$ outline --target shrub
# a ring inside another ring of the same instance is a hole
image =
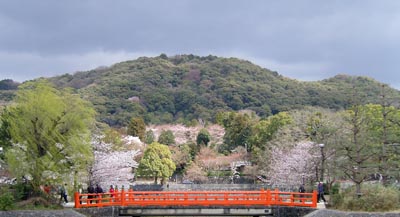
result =
[[[172,131],[170,130],[163,130],[160,135],[158,139],[158,142],[162,144],[167,145],[167,146],[175,144],[175,137]]]
[[[329,194],[332,195],[339,194],[340,186],[340,184],[336,183],[334,184],[333,184],[331,188],[329,190]]]
[[[145,141],[143,141],[147,144],[150,144],[154,142],[155,140],[155,136],[153,131],[152,130],[148,130],[147,132],[146,130],[145,137]]]
[[[31,196],[32,192],[33,191],[31,186],[27,183],[21,182],[19,182],[12,187],[15,191],[15,198],[18,200],[26,200]]]
[[[4,211],[12,209],[14,205],[14,198],[11,192],[4,192],[6,193],[2,193],[0,197],[0,210],[2,210]]]
[[[202,129],[201,129],[197,136],[196,141],[198,146],[199,145],[203,145],[207,146],[210,141],[210,133],[204,128]]]
[[[397,189],[390,187],[385,187],[378,184],[362,185],[362,196],[360,197],[356,196],[355,191],[355,187],[350,188],[340,194],[334,195],[332,198],[333,206],[338,209],[344,210],[359,211],[388,211],[395,210],[400,208],[400,195]]]
[[[338,204],[342,204],[343,200],[343,194],[339,194],[340,184],[336,183],[334,183],[329,192],[330,196],[329,203],[330,206],[334,206]]]

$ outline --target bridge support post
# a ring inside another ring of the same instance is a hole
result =
[[[103,203],[102,194],[100,193],[97,194],[97,198],[96,202],[98,205],[97,206],[99,207],[103,207]]]
[[[126,206],[126,197],[124,189],[122,189],[121,192],[121,206]]]
[[[81,205],[79,196],[79,192],[75,192],[74,195],[75,208],[81,208]]]
[[[188,195],[186,191],[184,194],[184,200],[183,205],[186,206],[188,205]]]
[[[314,190],[313,193],[312,197],[312,201],[313,207],[317,207],[317,190]]]
[[[133,189],[129,188],[128,193],[128,200],[130,204],[133,200]]]
[[[279,190],[276,188],[274,191],[274,196],[275,196],[274,200],[274,204],[277,205],[281,204],[280,203],[279,198]]]

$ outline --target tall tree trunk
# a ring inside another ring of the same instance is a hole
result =
[[[357,182],[356,185],[356,194],[358,198],[360,198],[362,194],[361,191],[361,183]]]

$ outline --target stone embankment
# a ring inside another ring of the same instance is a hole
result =
[[[372,212],[347,212],[335,210],[325,209],[319,209],[319,210],[312,212],[305,216],[306,217],[400,217],[400,212],[386,212],[382,213]]]
[[[72,209],[64,209],[62,210],[43,210],[39,211],[35,210],[12,211],[0,211],[0,216],[3,217],[50,217],[48,216],[55,217],[86,217],[86,215],[84,215]]]

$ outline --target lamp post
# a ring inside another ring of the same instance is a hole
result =
[[[325,159],[325,155],[323,150],[324,148],[324,144],[319,144],[319,145],[321,152],[321,174],[320,181],[323,182],[324,178],[324,169]]]

